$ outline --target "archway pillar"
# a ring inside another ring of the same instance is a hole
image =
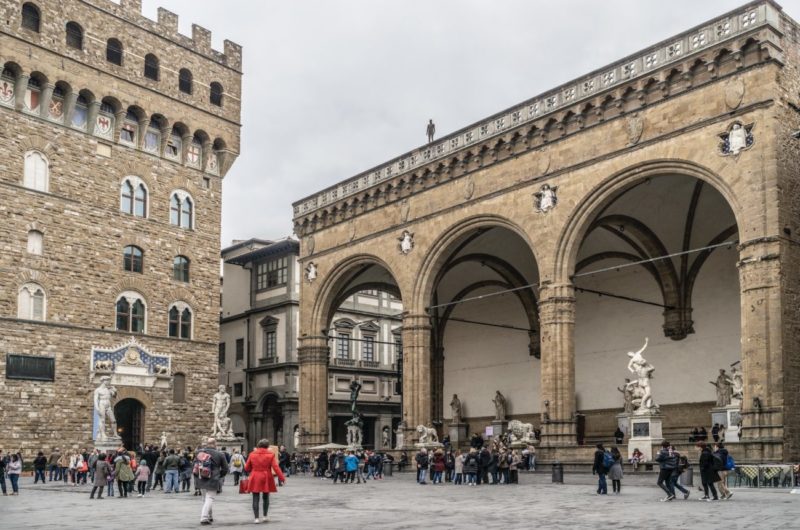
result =
[[[405,447],[412,447],[420,435],[416,432],[417,425],[431,426],[432,397],[431,376],[431,327],[429,315],[423,314],[412,314],[406,313],[403,317],[402,337],[403,341],[403,380],[402,384],[403,394],[403,420],[405,424],[404,441]]]
[[[742,419],[741,440],[746,441],[773,441],[780,442],[784,440],[784,413],[785,369],[782,334],[783,301],[781,294],[782,285],[781,254],[780,242],[767,239],[762,239],[740,245],[739,277],[741,294],[741,340],[742,369],[744,382],[743,397],[741,408]],[[780,455],[754,455],[763,458],[780,458]]]
[[[539,316],[541,328],[541,389],[542,409],[541,442],[542,446],[553,446],[576,445],[575,354],[574,333],[576,300],[573,283],[564,283],[543,285],[540,292],[539,309]]]
[[[300,337],[300,345],[298,349],[298,359],[300,368],[299,411],[301,431],[301,446],[308,447],[328,443],[329,439],[328,420],[328,368],[329,356],[328,337],[324,336]]]

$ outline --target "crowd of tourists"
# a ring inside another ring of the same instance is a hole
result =
[[[727,477],[729,472],[735,469],[735,461],[720,440],[712,447],[702,441],[697,444],[700,451],[698,464],[704,495],[697,500],[705,501],[728,500],[734,495],[727,486]],[[676,499],[676,491],[681,493],[684,500],[689,498],[690,492],[681,483],[680,478],[690,466],[688,458],[677,451],[668,441],[664,441],[660,450],[653,461],[659,465],[657,484],[667,495],[659,500],[668,502]],[[612,492],[620,495],[623,475],[623,458],[616,445],[607,451],[601,442],[596,447],[592,469],[593,474],[598,476],[597,494],[607,494],[607,479],[612,481]],[[629,461],[635,466],[644,461],[642,453],[637,448]]]

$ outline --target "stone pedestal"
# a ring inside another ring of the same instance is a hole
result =
[[[450,438],[450,442],[453,447],[457,448],[463,445],[468,445],[469,441],[467,437],[467,424],[463,423],[451,423],[449,427],[448,433]]]
[[[122,446],[122,442],[121,438],[117,437],[110,437],[105,440],[101,441],[95,441],[93,446],[101,452],[106,453],[115,452]]]
[[[418,449],[424,448],[430,452],[434,451],[437,449],[444,447],[442,443],[438,442],[428,442],[426,443],[417,443],[413,445]]]
[[[234,449],[238,449],[240,453],[244,453],[246,448],[245,438],[235,437],[227,437],[225,438],[216,438],[216,445],[219,450],[229,454],[233,454]]]
[[[724,407],[716,407],[711,410],[711,424],[722,424],[726,426],[725,435],[725,442],[739,442],[739,432],[738,425],[741,420],[740,404],[738,403],[732,403]]]
[[[493,433],[493,437],[497,438],[503,434],[507,431],[507,426],[508,422],[505,420],[492,420]]]
[[[630,458],[636,448],[644,455],[645,461],[652,462],[653,458],[652,445],[663,442],[662,425],[663,416],[656,414],[647,414],[637,415],[635,414],[630,416],[630,426],[628,448],[628,458]]]
[[[617,420],[617,424],[620,430],[629,438],[632,434],[630,430],[630,421],[633,414],[625,413],[621,413],[616,416]]]

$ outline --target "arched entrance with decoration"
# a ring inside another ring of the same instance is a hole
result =
[[[117,402],[114,406],[114,411],[117,422],[117,432],[120,437],[125,448],[129,450],[137,450],[139,446],[144,444],[145,438],[145,407],[143,403],[134,398],[125,398]]]

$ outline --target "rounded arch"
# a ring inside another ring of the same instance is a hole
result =
[[[504,217],[493,214],[485,214],[466,218],[455,223],[443,232],[428,251],[423,260],[417,275],[413,291],[413,298],[408,307],[413,309],[415,313],[423,313],[436,287],[440,271],[453,252],[464,240],[469,234],[486,229],[498,227],[507,229],[521,238],[527,245],[536,263],[540,263],[530,238],[525,230],[514,222]]]
[[[371,267],[376,266],[382,268],[394,281],[401,299],[403,299],[402,292],[397,281],[398,276],[389,264],[377,256],[369,254],[358,254],[345,259],[336,265],[324,278],[315,298],[312,313],[311,328],[314,334],[322,335],[323,330],[327,327],[334,313],[338,308],[342,293],[353,289],[347,286],[358,276]],[[361,283],[358,289],[365,288],[366,283]]]
[[[744,232],[745,224],[740,203],[731,187],[717,174],[705,167],[690,161],[675,159],[661,159],[638,164],[624,169],[610,176],[585,194],[585,198],[577,202],[577,206],[570,216],[558,239],[554,263],[553,280],[559,282],[565,281],[574,274],[578,253],[585,235],[590,228],[597,213],[616,199],[619,195],[645,179],[668,174],[689,176],[706,182],[722,195],[733,213],[740,233]]]
[[[145,391],[137,387],[127,386],[121,386],[117,388],[117,393],[116,400],[119,402],[125,399],[133,399],[140,402],[140,403],[146,410],[153,407],[152,401]]]

